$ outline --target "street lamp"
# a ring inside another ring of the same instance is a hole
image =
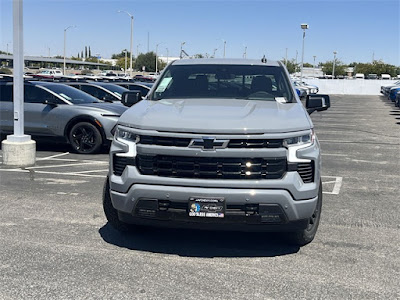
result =
[[[218,49],[219,48],[215,48],[213,51],[213,58],[215,58],[216,52]]]
[[[302,82],[303,78],[303,71],[304,55],[304,47],[305,33],[306,29],[309,29],[309,25],[305,23],[301,24],[301,29],[303,29],[303,38],[302,49],[302,53],[301,70],[301,74],[300,79]]]
[[[314,54],[313,59],[314,59],[313,70],[313,74],[315,78],[315,63],[316,57]]]
[[[138,44],[137,47],[137,58],[139,55],[139,46],[141,46],[141,44]]]
[[[63,73],[65,77],[66,74],[66,33],[69,28],[74,28],[78,27],[75,25],[71,25],[64,29],[64,56],[63,69]]]
[[[336,78],[335,77],[335,70],[336,56],[337,52],[335,51],[333,52],[334,56],[333,65],[332,75],[332,79]]]
[[[155,71],[156,75],[158,71],[158,46],[162,43],[158,43],[157,45],[156,43],[156,51],[155,55],[156,53],[155,58],[156,60],[155,65],[156,66]]]
[[[246,60],[247,56],[247,46],[245,46],[244,55],[243,53],[243,58],[245,58]]]
[[[223,58],[225,58],[226,52],[226,40],[222,39],[223,43],[224,43],[224,47]]]
[[[167,64],[168,66],[169,58],[169,50],[170,49],[166,48],[167,54]]]
[[[186,42],[182,42],[180,48],[180,59],[182,59],[182,50],[183,44],[184,46]]]
[[[127,74],[127,52],[126,48],[123,52],[125,53],[125,66],[124,71],[126,77]]]
[[[133,15],[132,15],[128,12],[119,10],[116,12],[121,13],[125,13],[130,17],[131,21],[131,26],[130,43],[130,77],[132,77],[132,58],[133,52],[132,54],[133,38],[133,22],[134,20]]]

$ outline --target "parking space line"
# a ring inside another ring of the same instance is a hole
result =
[[[45,174],[58,175],[77,176],[87,177],[104,178],[107,176],[105,175],[87,174],[82,174],[71,172],[62,173],[62,172],[41,171],[36,171],[32,170],[34,174]],[[25,169],[0,169],[0,173],[1,171],[6,172],[17,172],[30,173],[29,170]]]
[[[110,170],[106,169],[102,169],[100,170],[91,170],[85,171],[73,172],[76,174],[83,174],[90,173],[103,172],[107,172]]]
[[[108,164],[108,162],[88,162],[86,163],[79,163],[67,164],[55,165],[41,166],[37,166],[25,168],[28,170],[33,169],[37,170],[36,169],[56,168],[61,167],[81,166],[86,165],[104,164]]]
[[[327,194],[338,195],[340,191],[342,185],[343,179],[343,177],[333,176],[322,176],[320,177],[335,178],[335,180],[331,181],[323,181],[323,185],[324,184],[334,183],[334,186],[331,192],[323,191],[324,194]]]
[[[37,160],[46,160],[58,157],[63,156],[70,154],[69,152],[65,152],[67,153],[63,153],[50,156],[42,158],[38,158]]]

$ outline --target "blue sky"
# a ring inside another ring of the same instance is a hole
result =
[[[337,51],[337,58],[346,63],[355,62],[370,62],[373,57],[395,65],[400,65],[400,0],[362,0],[275,1],[196,1],[192,0],[180,1],[147,1],[63,0],[24,0],[24,55],[38,55],[47,56],[49,47],[51,55],[63,55],[63,30],[70,25],[78,26],[67,31],[67,56],[75,55],[89,45],[93,53],[99,53],[103,57],[107,58],[125,48],[129,48],[130,28],[130,20],[127,14],[119,14],[116,10],[125,10],[134,15],[134,55],[139,44],[139,52],[147,52],[149,35],[149,50],[153,52],[159,43],[158,54],[166,56],[168,47],[170,56],[179,56],[181,42],[185,41],[184,49],[188,54],[205,53],[212,54],[217,47],[216,57],[223,57],[223,40],[226,40],[226,57],[241,58],[247,45],[247,58],[260,58],[265,54],[267,58],[280,59],[285,57],[286,48],[288,48],[288,59],[294,58],[298,50],[298,61],[301,61],[302,33],[300,23],[308,23],[310,28],[306,33],[304,61],[312,63],[314,54],[318,63],[333,59],[333,51]],[[12,45],[12,0],[0,0],[0,49],[5,51],[8,43],[10,50]]]

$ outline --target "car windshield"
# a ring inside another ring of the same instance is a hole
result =
[[[292,102],[294,97],[288,80],[283,72],[282,68],[278,66],[248,65],[236,65],[200,64],[198,65],[171,65],[163,73],[162,77],[153,93],[149,96],[149,100],[158,100],[168,98],[229,98],[251,100],[276,101],[283,102]]]
[[[118,85],[106,83],[98,83],[96,84],[105,88],[115,94],[119,97],[123,96],[122,95],[122,93],[129,91],[129,90],[125,88]]]
[[[100,101],[96,98],[82,91],[72,87],[60,84],[48,84],[42,86],[55,93],[61,97],[62,98],[74,104],[96,103],[99,103],[103,101]]]

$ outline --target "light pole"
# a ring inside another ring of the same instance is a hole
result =
[[[64,55],[63,70],[63,74],[66,75],[66,33],[69,28],[76,28],[76,25],[71,25],[64,29]]]
[[[218,49],[219,48],[215,48],[213,52],[213,58],[215,58],[216,52]]]
[[[287,67],[287,58],[288,48],[286,48],[285,61],[285,67]]]
[[[224,44],[223,58],[225,58],[226,52],[226,40],[222,39],[222,40]]]
[[[302,24],[301,25],[301,29],[303,29],[303,36],[302,51],[302,55],[301,68],[301,72],[300,81],[304,80],[303,79],[303,71],[304,55],[304,49],[305,33],[306,29],[309,29],[309,25],[304,23]]]
[[[158,46],[162,43],[158,43],[157,45],[156,43],[156,51],[155,55],[156,53],[155,58],[156,59],[155,63],[156,69],[155,67],[155,72],[157,75],[158,69]]]
[[[141,44],[138,44],[137,47],[137,58],[139,55],[139,46],[141,46]]]
[[[337,52],[335,51],[333,52],[334,56],[333,65],[332,75],[332,79],[336,78],[335,77],[335,70],[336,56]]]
[[[182,50],[183,44],[184,46],[186,42],[182,42],[180,48],[180,59],[182,59],[182,52],[183,48]]]
[[[131,25],[130,44],[130,77],[132,77],[132,58],[133,52],[132,54],[133,40],[133,22],[134,20],[133,15],[128,12],[119,10],[116,12],[121,13],[125,13],[130,17],[131,21]]]
[[[314,59],[313,70],[313,74],[315,78],[315,63],[316,57],[314,54],[313,59]]]
[[[167,54],[167,64],[168,66],[169,58],[169,50],[170,49],[166,48]]]
[[[125,66],[124,71],[126,77],[127,74],[127,50],[126,49],[124,50],[125,56]]]
[[[243,53],[243,58],[246,59],[247,57],[247,46],[245,46],[244,55]]]

